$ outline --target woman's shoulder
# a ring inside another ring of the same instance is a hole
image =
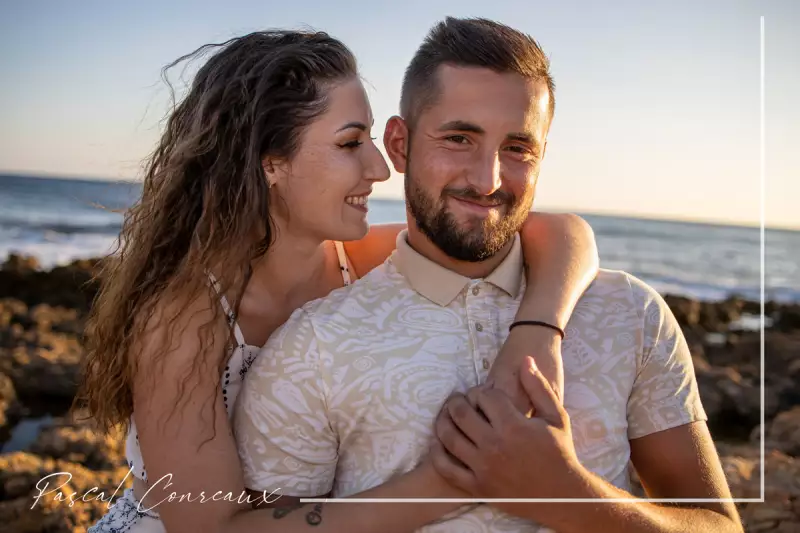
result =
[[[139,358],[138,362],[141,366],[153,363],[157,357],[165,357],[173,365],[184,363],[193,365],[198,355],[197,348],[214,352],[221,358],[225,351],[223,346],[228,344],[228,329],[225,313],[211,291],[200,290],[195,293],[186,293],[169,296],[165,295],[154,302],[147,316],[139,318],[145,321],[139,338],[135,341]]]
[[[357,275],[363,276],[386,261],[386,260],[396,248],[396,240],[399,233],[406,228],[406,224],[398,223],[372,225],[367,235],[362,239],[355,241],[345,242],[344,246]]]

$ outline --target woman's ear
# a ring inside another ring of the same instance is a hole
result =
[[[265,156],[262,160],[262,168],[269,187],[272,188],[278,183],[282,175],[286,173],[285,163],[271,156]]]

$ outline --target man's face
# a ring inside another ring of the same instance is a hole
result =
[[[545,83],[533,81],[516,74],[494,72],[488,69],[441,66],[438,72],[439,93],[434,105],[419,112],[413,131],[407,131],[400,118],[387,126],[387,147],[398,171],[405,173],[405,190],[408,209],[418,229],[451,258],[466,261],[483,261],[503,249],[520,229],[531,208],[549,126],[549,93]],[[407,135],[405,157],[399,162],[388,145],[393,135],[402,135]]]

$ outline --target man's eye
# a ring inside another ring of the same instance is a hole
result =
[[[529,153],[529,150],[525,147],[523,146],[514,145],[506,147],[510,150],[514,152],[524,154]]]
[[[448,140],[452,141],[458,144],[463,144],[467,142],[468,140],[465,136],[461,135],[454,135],[452,136],[448,136],[447,139]]]

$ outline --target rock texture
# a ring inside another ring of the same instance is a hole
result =
[[[13,426],[44,407],[54,418],[22,451],[0,454],[0,530],[24,533],[82,532],[106,511],[109,497],[129,486],[122,433],[100,434],[81,415],[65,416],[76,390],[83,350],[82,337],[86,315],[97,287],[92,280],[97,261],[80,261],[48,271],[40,271],[34,259],[11,256],[0,272],[0,444],[7,439]],[[750,315],[760,313],[760,304],[732,298],[722,302],[702,302],[669,294],[665,298],[684,331],[691,350],[701,394],[721,460],[734,497],[759,498],[761,493],[760,428],[760,333],[741,326]],[[768,302],[765,308],[768,327],[765,338],[765,479],[765,502],[739,504],[747,532],[800,533],[800,305]],[[81,501],[80,497],[94,487],[98,488]],[[51,476],[60,472],[68,472],[73,476]],[[70,507],[69,497],[79,499]],[[104,500],[96,499],[102,490]]]

